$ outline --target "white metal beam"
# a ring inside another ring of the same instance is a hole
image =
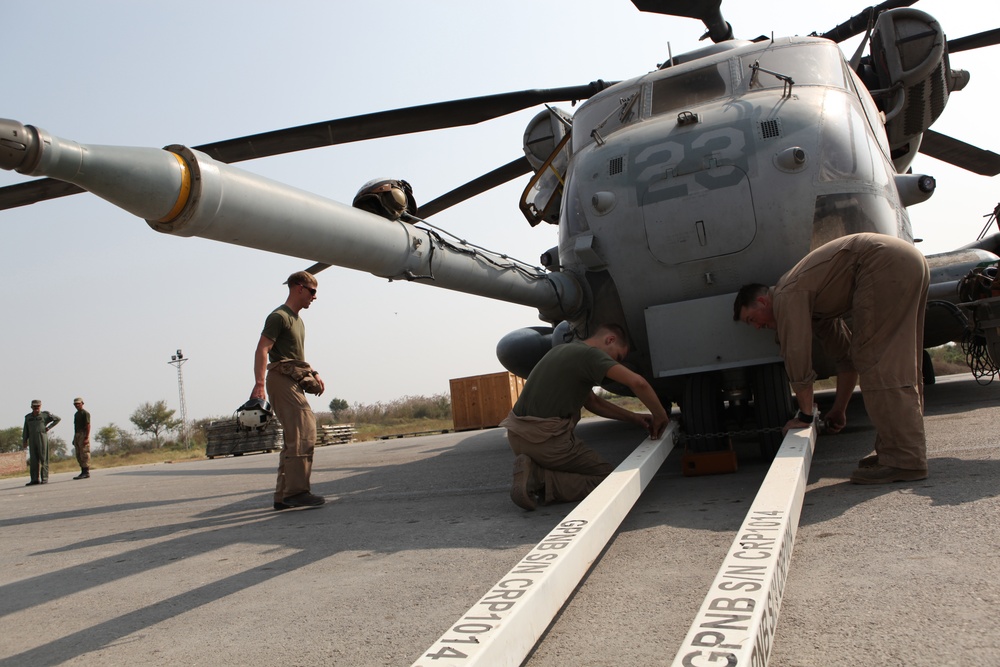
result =
[[[453,665],[495,667],[520,665],[615,533],[623,520],[673,448],[677,423],[672,421],[660,440],[647,439],[553,530],[529,552],[443,635],[413,663],[413,667],[429,667],[433,665]]]
[[[815,423],[810,428],[791,431],[787,434],[712,585],[673,662],[673,667],[714,667],[765,666],[769,656],[799,519],[817,434]]]

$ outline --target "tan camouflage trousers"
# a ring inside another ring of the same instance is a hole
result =
[[[89,434],[85,432],[78,432],[74,434],[73,443],[76,459],[82,471],[90,470],[90,445]]]
[[[317,430],[315,416],[302,389],[289,376],[276,372],[268,372],[266,379],[266,388],[269,401],[276,416],[282,425],[284,445],[280,453],[274,501],[278,502],[305,492],[310,492],[310,478]]]

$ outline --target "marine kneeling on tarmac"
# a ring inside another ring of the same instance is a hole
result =
[[[630,350],[625,331],[616,324],[602,324],[588,338],[559,345],[548,351],[532,370],[515,405],[500,425],[506,427],[508,441],[515,455],[511,500],[524,510],[534,510],[539,503],[571,502],[582,500],[614,470],[612,466],[575,436],[574,430],[584,407],[598,416],[633,423],[644,427],[654,439],[661,436],[670,420],[649,382],[621,364]],[[630,388],[652,414],[634,413],[600,397],[592,390],[606,379]]]

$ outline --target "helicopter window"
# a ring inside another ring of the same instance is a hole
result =
[[[769,49],[744,57],[744,69],[749,69],[755,66],[759,66],[759,74],[748,78],[750,91],[786,87],[786,79],[790,78],[794,86],[807,85],[821,85],[837,87],[843,89],[847,88],[843,68],[843,58],[834,44],[809,43]]]
[[[728,61],[716,65],[662,78],[652,84],[652,97],[651,114],[655,115],[677,110],[686,109],[727,95],[727,78],[729,71]]]
[[[630,91],[624,91],[618,94],[591,100],[583,105],[573,118],[573,152],[578,151],[588,144],[595,142],[602,143],[607,136],[624,126],[637,120],[639,113],[640,88],[635,88]]]

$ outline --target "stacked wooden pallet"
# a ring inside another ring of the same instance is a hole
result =
[[[239,456],[245,453],[279,451],[283,446],[283,431],[278,420],[272,420],[263,429],[249,430],[240,427],[236,419],[212,421],[206,428],[206,456],[211,459],[217,456]],[[338,424],[334,425],[317,425],[317,433],[316,446],[343,444],[353,442],[356,431],[353,424]]]
[[[318,425],[316,445],[320,446],[349,443],[353,441],[356,431],[353,424],[337,424],[333,425]]]
[[[236,419],[212,421],[206,428],[206,456],[211,459],[217,456],[239,456],[245,453],[260,452],[268,452],[280,450],[283,445],[283,432],[277,420],[272,420],[263,429],[255,430],[248,430],[240,427]]]

